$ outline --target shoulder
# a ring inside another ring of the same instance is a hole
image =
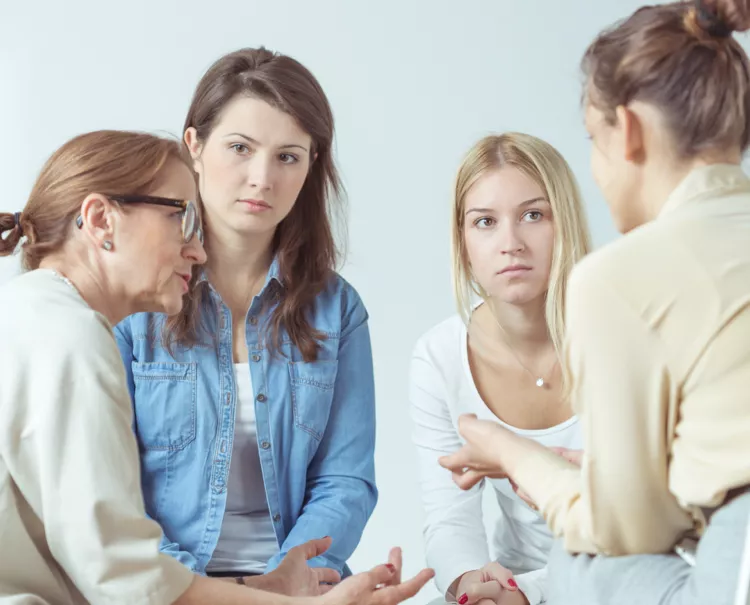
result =
[[[668,249],[671,232],[669,225],[654,221],[636,229],[584,257],[572,270],[569,281],[569,302],[584,304],[596,299],[595,293],[606,290],[609,295],[614,295],[621,299],[635,301],[642,295],[648,295],[650,288],[637,286],[648,286],[651,282],[661,280],[669,273],[672,262]]]
[[[314,304],[315,324],[324,326],[325,330],[331,333],[340,333],[345,334],[365,323],[369,320],[369,314],[359,293],[354,286],[338,273],[333,271],[325,287],[317,296]]]
[[[414,347],[413,354],[413,359],[422,359],[437,367],[460,368],[462,346],[465,341],[466,327],[461,317],[456,314],[437,324],[425,332],[417,341]]]
[[[0,305],[15,318],[9,325],[4,339],[8,346],[3,346],[5,353],[12,353],[13,363],[27,363],[33,365],[60,366],[83,365],[92,369],[119,359],[111,326],[105,317],[88,306],[76,291],[47,271],[34,271],[17,277],[3,287],[0,296]]]
[[[75,351],[81,355],[102,344],[112,345],[114,341],[111,327],[104,316],[90,308],[75,290],[48,271],[38,270],[17,276],[4,285],[0,294],[0,304],[14,319],[8,326],[6,337],[20,348],[34,348],[36,355],[43,355],[45,351],[50,351],[61,357],[68,351]]]

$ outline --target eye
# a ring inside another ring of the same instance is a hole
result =
[[[183,217],[185,213],[185,209],[181,209],[174,212],[170,213],[170,217],[173,218],[182,220]]]
[[[283,164],[294,164],[298,162],[299,158],[293,154],[285,153],[279,154],[279,158]]]
[[[249,152],[249,148],[245,144],[239,143],[235,143],[230,146],[230,147],[235,153],[240,154],[244,154]]]
[[[537,222],[543,219],[544,215],[539,211],[533,210],[528,212],[523,215],[522,219],[527,222]]]
[[[474,226],[480,229],[486,229],[491,227],[496,222],[494,218],[490,217],[482,217],[474,221]]]

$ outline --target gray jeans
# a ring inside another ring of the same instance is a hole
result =
[[[695,567],[690,566],[678,555],[642,555],[611,557],[567,554],[559,540],[554,544],[548,563],[548,605],[734,605],[750,517],[750,493],[745,493],[715,512],[698,546]]]

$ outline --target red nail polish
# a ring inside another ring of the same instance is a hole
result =
[[[467,594],[463,594],[459,599],[458,601],[459,605],[464,605],[467,603],[468,599],[468,598]]]
[[[514,579],[512,579],[512,578],[508,580],[508,584],[511,588],[516,589],[518,588],[518,586]]]
[[[394,565],[390,564],[386,564],[386,567],[392,572],[390,573],[395,573],[396,570]]]

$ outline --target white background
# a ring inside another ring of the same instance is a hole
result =
[[[2,180],[0,210],[19,211],[44,160],[64,141],[82,132],[106,127],[179,133],[195,84],[213,60],[239,47],[263,45],[298,58],[318,77],[333,106],[337,128],[337,156],[349,196],[350,247],[343,273],[361,292],[371,316],[378,399],[377,468],[381,499],[351,562],[356,571],[382,562],[392,544],[404,547],[407,575],[423,566],[422,519],[410,434],[407,394],[408,361],[418,335],[453,312],[449,265],[449,217],[452,183],[461,156],[476,139],[490,132],[518,129],[541,137],[555,145],[571,163],[584,191],[595,243],[601,246],[616,236],[605,206],[589,175],[589,152],[580,109],[580,56],[598,31],[641,4],[634,0],[446,0],[314,1],[200,0],[58,1],[0,0],[0,173]],[[18,271],[17,259],[0,259],[0,280]],[[430,585],[412,603],[424,603],[437,594]]]

